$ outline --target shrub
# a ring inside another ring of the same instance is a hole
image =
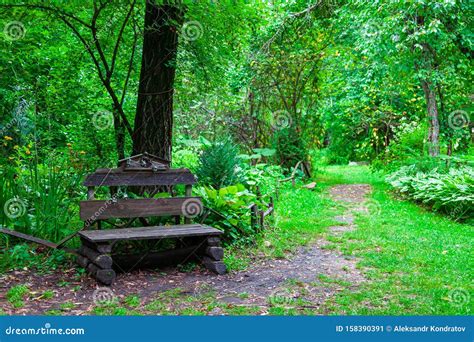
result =
[[[173,152],[173,167],[178,168],[183,168],[181,167],[187,168],[192,172],[193,172],[197,169],[199,164],[199,160],[198,153],[194,151],[186,149],[184,149]]]
[[[308,152],[301,136],[296,130],[293,126],[292,126],[275,131],[273,144],[276,151],[276,157],[279,164],[283,167],[288,170],[296,165],[298,161],[307,160]]]
[[[172,164],[173,168],[179,168],[183,167],[191,170],[191,172],[195,172],[198,167],[199,163],[199,154],[205,146],[210,146],[211,144],[208,140],[200,136],[199,139],[192,139],[186,136],[178,135],[176,139],[175,145],[173,149]]]
[[[448,214],[455,219],[463,219],[472,220],[474,212],[474,169],[470,167],[464,167],[457,169],[451,169],[445,172],[441,172],[436,168],[429,171],[421,171],[414,165],[402,167],[397,171],[389,175],[386,179],[391,185],[401,193],[414,200],[431,206],[433,210],[440,211]]]
[[[196,188],[195,193],[203,199],[203,204],[207,207],[212,209],[206,218],[206,223],[211,225],[224,231],[225,240],[230,243],[250,239],[255,232],[251,225],[251,217],[248,205],[256,201],[256,196],[249,191],[242,184],[238,184],[218,189],[219,190],[206,187]]]
[[[375,169],[384,169],[385,171],[392,172],[398,169],[402,166],[414,163],[421,159],[421,163],[425,163],[427,165],[434,161],[433,158],[427,157],[424,158],[424,141],[426,136],[427,126],[414,123],[409,124],[402,122],[396,132],[395,137],[385,151],[377,156],[372,163],[372,167]]]
[[[278,180],[284,178],[283,171],[281,167],[276,165],[269,165],[265,163],[259,163],[255,165],[251,165],[247,164],[242,165],[242,169],[241,173],[243,182],[252,192],[257,193],[257,187],[261,194],[271,196],[275,191],[278,185]]]
[[[236,145],[229,140],[225,140],[215,142],[205,149],[199,158],[199,164],[196,173],[199,182],[203,185],[210,186],[216,189],[240,182],[241,178],[239,171],[239,167],[238,149]]]

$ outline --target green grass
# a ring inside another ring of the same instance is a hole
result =
[[[135,294],[127,296],[123,299],[101,304],[94,307],[90,313],[96,315],[190,315],[194,316],[203,315],[207,315],[215,310],[219,310],[219,314],[232,315],[247,315],[258,314],[260,307],[234,305],[220,302],[216,298],[216,293],[210,290],[202,289],[202,293],[189,295],[189,293],[183,289],[179,288],[169,290],[157,293],[153,298],[148,298],[146,301]],[[241,294],[242,299],[249,295]]]
[[[128,306],[134,308],[140,306],[141,302],[140,297],[137,295],[133,294],[128,296],[124,299],[124,303]]]
[[[54,297],[54,292],[51,290],[47,290],[39,297],[46,300],[51,299]]]
[[[353,255],[360,258],[359,266],[363,269],[368,281],[357,292],[343,291],[328,304],[328,308],[335,313],[365,315],[369,314],[388,315],[443,315],[472,314],[473,284],[473,227],[454,222],[445,217],[428,211],[412,203],[398,200],[391,195],[389,187],[378,177],[370,174],[366,167],[329,167],[321,178],[326,184],[349,183],[370,183],[373,188],[372,199],[380,204],[381,212],[367,215],[359,214],[356,220],[359,229],[343,234],[343,243],[338,243],[336,248],[348,255]]]
[[[27,285],[21,284],[23,285],[17,285],[10,288],[6,295],[8,302],[15,308],[20,308],[24,306],[24,300],[29,296],[30,292],[30,291]]]
[[[77,306],[74,303],[70,302],[65,302],[60,304],[60,309],[63,311],[68,311],[73,309]]]
[[[337,224],[333,217],[342,213],[344,208],[325,195],[326,184],[322,184],[315,190],[302,189],[298,183],[294,189],[289,184],[281,192],[276,204],[274,222],[267,227],[264,234],[256,238],[254,246],[248,246],[235,245],[226,250],[225,262],[229,270],[241,270],[250,266],[255,255],[259,255],[270,258],[284,258],[300,246],[309,244],[318,235],[325,232],[328,226]]]

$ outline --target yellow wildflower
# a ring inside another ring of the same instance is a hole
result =
[[[9,136],[4,136],[4,139],[7,140],[13,140],[13,138]]]

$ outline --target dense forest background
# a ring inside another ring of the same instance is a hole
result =
[[[372,169],[399,173],[390,179],[393,185],[436,210],[442,209],[455,219],[470,219],[472,212],[472,59],[473,53],[472,28],[473,8],[470,1],[306,1],[115,1],[97,1],[4,2],[0,8],[4,30],[0,57],[1,187],[0,205],[6,209],[0,224],[56,241],[78,227],[77,202],[85,197],[81,184],[84,174],[100,167],[114,167],[121,158],[146,151],[172,160],[173,167],[187,167],[197,174],[203,187],[200,194],[209,198],[210,205],[227,212],[227,228],[243,223],[240,202],[216,202],[213,190],[242,183],[248,193],[237,195],[247,199],[274,186],[275,181],[291,173],[299,160],[311,163],[314,174],[323,165],[362,162],[371,164]],[[418,175],[432,171],[436,173],[423,177]]]

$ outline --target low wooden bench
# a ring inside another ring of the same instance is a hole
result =
[[[186,169],[170,169],[152,164],[157,160],[145,155],[151,161],[148,166],[138,160],[142,155],[127,159],[128,162],[117,169],[100,169],[86,178],[84,185],[88,186],[88,200],[80,202],[80,217],[86,228],[78,233],[82,244],[79,250],[78,263],[100,282],[106,285],[111,285],[116,276],[116,271],[123,271],[138,267],[151,267],[178,264],[194,259],[200,261],[208,269],[218,274],[226,273],[226,267],[222,261],[224,253],[220,243],[221,230],[202,224],[191,223],[192,218],[197,216],[202,210],[201,198],[191,196],[195,177]],[[174,249],[151,253],[131,255],[113,255],[113,246],[118,242],[144,240],[159,241],[165,239],[176,239],[178,243]],[[171,194],[174,194],[174,185],[185,184],[185,197],[149,198],[118,198],[112,193],[117,187],[146,187],[154,192],[164,188]],[[161,226],[149,226],[147,218],[164,216],[174,217],[174,224]],[[95,191],[98,186],[111,186],[111,198],[106,200],[95,200]],[[102,229],[102,223],[110,219],[128,219],[127,226]],[[135,220],[140,220],[143,226],[137,227],[129,227]],[[180,221],[184,216],[184,224]]]

